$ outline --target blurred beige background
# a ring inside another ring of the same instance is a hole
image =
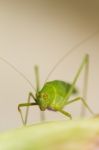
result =
[[[40,75],[41,85],[43,84],[48,74],[57,61],[71,48],[84,39],[90,35],[95,31],[99,30],[99,0],[20,0],[0,0],[0,57],[4,57],[14,65],[21,71],[26,75],[35,87],[34,67],[35,64],[38,64],[40,68]],[[17,105],[20,103],[25,102],[29,91],[33,91],[29,84],[4,62],[0,61],[0,131],[2,131],[13,128],[21,126],[21,121],[20,116],[17,110]],[[61,79],[65,81],[72,81],[79,66],[85,54],[89,52],[90,58],[90,64],[88,94],[88,102],[94,112],[99,113],[99,69],[99,34],[98,34],[79,47],[77,51],[73,53],[60,64],[50,77],[49,81],[50,80],[55,79]],[[76,103],[64,108],[72,113],[73,117],[75,118],[79,117],[81,103]],[[39,110],[37,107],[33,107],[29,116],[29,123],[39,122]],[[46,111],[46,120],[53,120],[58,119],[65,120],[64,116],[59,113],[55,113],[50,111]],[[79,91],[81,91],[83,82],[83,72],[78,81],[77,86],[79,87]],[[90,115],[86,110],[86,115],[90,117]]]

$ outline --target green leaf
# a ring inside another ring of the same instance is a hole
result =
[[[0,135],[0,150],[91,150],[90,146],[91,147],[92,145],[92,148],[98,146],[97,150],[98,148],[99,150],[99,121],[94,119],[90,120],[86,120],[74,121],[62,121],[48,122],[36,124],[29,126],[19,128],[8,132],[2,133]],[[96,144],[97,142],[98,139],[98,144]]]

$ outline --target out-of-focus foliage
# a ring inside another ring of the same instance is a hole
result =
[[[70,121],[60,121],[40,123],[41,124],[35,124],[30,126],[24,127],[10,131],[5,133],[1,133],[0,138],[0,150],[94,150],[99,149],[99,120],[97,119],[93,119],[91,120]]]

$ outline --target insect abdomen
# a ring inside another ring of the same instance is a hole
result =
[[[46,84],[51,86],[49,87],[53,86],[52,87],[54,91],[54,96],[53,101],[52,99],[49,107],[51,109],[58,110],[64,107],[64,103],[67,101],[65,99],[66,95],[68,92],[71,86],[71,84],[65,82],[60,80],[53,80],[55,81],[51,81]],[[74,88],[73,93],[76,93],[78,91],[75,89]]]

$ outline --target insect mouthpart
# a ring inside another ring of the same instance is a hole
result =
[[[46,109],[47,108],[45,108],[41,106],[39,106],[40,110],[43,111]]]
[[[40,110],[43,111],[47,108],[48,104],[48,95],[46,93],[40,92],[39,92],[37,96],[37,99]]]

